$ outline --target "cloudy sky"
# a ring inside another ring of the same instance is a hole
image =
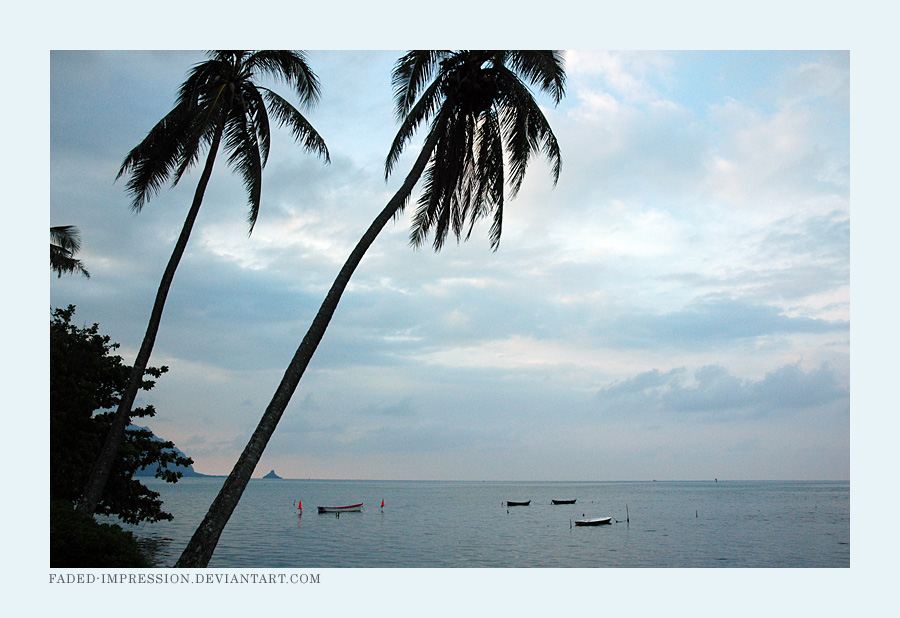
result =
[[[385,230],[365,257],[257,469],[293,478],[565,480],[726,479],[849,479],[850,470],[850,54],[846,52],[619,52],[566,51],[567,96],[559,106],[540,100],[562,148],[563,168],[555,188],[545,159],[534,159],[519,197],[507,204],[500,250],[490,251],[485,221],[464,244],[449,243],[439,254],[408,246],[409,211]],[[167,304],[151,363],[171,367],[142,402],[153,402],[159,414],[145,424],[192,456],[200,473],[227,474],[255,426],[331,282],[353,245],[402,180],[424,136],[418,134],[386,183],[382,164],[396,129],[391,100],[390,71],[401,51],[310,51],[308,60],[321,79],[322,102],[306,114],[329,145],[331,165],[303,154],[280,129],[264,172],[261,213],[252,235],[247,236],[247,202],[240,184],[220,158]],[[138,215],[131,212],[123,181],[114,182],[123,157],[172,106],[177,87],[202,52],[71,52],[50,53],[50,225],[78,225],[90,278],[48,274],[51,306],[77,305],[76,322],[100,324],[130,363],[135,356],[161,274],[186,214],[199,172],[160,192]]]

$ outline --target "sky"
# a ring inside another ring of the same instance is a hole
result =
[[[537,97],[562,149],[562,172],[554,188],[547,159],[533,158],[519,196],[507,202],[500,250],[491,252],[484,220],[466,243],[448,243],[440,253],[408,245],[410,208],[383,231],[364,259],[253,476],[273,470],[285,478],[513,480],[850,479],[850,53],[846,51],[659,52],[565,51],[566,97],[558,106]],[[332,155],[329,166],[302,151],[278,128],[263,178],[262,203],[255,230],[248,236],[246,194],[221,156],[170,294],[150,364],[170,369],[138,402],[154,404],[158,416],[141,422],[191,456],[198,472],[227,475],[264,410],[333,278],[362,232],[398,187],[424,137],[420,131],[386,182],[383,161],[396,129],[389,74],[401,51],[311,51],[307,56],[322,85],[321,102],[304,114],[324,138]],[[83,235],[80,256],[92,277],[48,275],[51,307],[76,305],[75,322],[100,325],[130,364],[143,335],[156,287],[188,208],[199,170],[159,192],[138,214],[131,211],[124,181],[115,178],[124,157],[169,109],[189,67],[204,58],[202,52],[53,51],[49,63],[50,225],[76,225]]]

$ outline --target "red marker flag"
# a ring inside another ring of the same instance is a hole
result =
[[[384,508],[385,504],[383,499],[382,501],[381,506],[381,508]]]
[[[299,501],[298,499],[298,510],[302,510],[302,501]]]

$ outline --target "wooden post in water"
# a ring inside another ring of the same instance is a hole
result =
[[[628,512],[628,506],[626,502],[626,523],[630,523],[630,520]]]

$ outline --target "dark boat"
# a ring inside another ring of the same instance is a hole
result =
[[[601,525],[610,524],[612,519],[611,517],[605,517],[601,518],[590,518],[575,520],[574,523],[577,526],[594,526]]]
[[[551,499],[551,503],[555,505],[560,505],[573,504],[575,503],[577,499],[563,500]]]
[[[527,500],[529,501],[507,501],[507,506],[526,506],[530,504],[531,500]]]

